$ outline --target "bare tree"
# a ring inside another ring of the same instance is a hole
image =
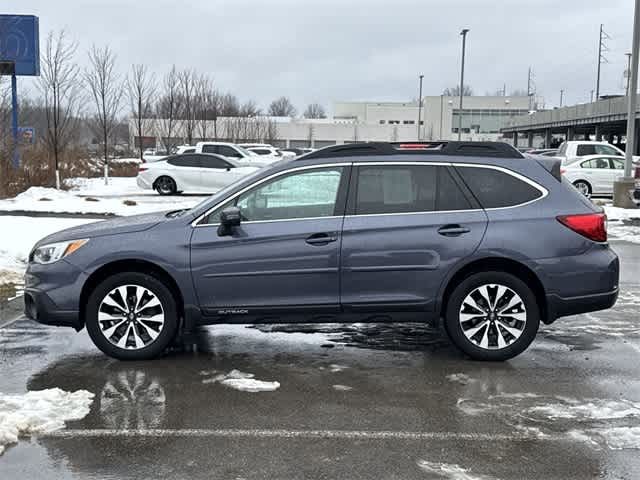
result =
[[[254,100],[249,100],[241,105],[238,114],[239,116],[248,117],[254,117],[260,115],[261,111],[257,104]]]
[[[146,133],[145,126],[145,119],[148,119],[152,113],[152,100],[156,91],[156,83],[155,76],[149,73],[147,67],[141,64],[133,65],[129,78],[127,80],[127,88],[131,109],[131,114],[135,123],[135,135],[138,139],[139,154],[141,161],[143,158],[144,147],[143,142]]]
[[[178,74],[178,75],[182,108],[181,114],[185,131],[187,144],[192,145],[196,128],[196,116],[195,112],[196,108],[195,104],[196,102],[196,84],[197,80],[196,73],[192,70],[184,70]]]
[[[443,95],[448,96],[452,96],[456,97],[460,95],[460,87],[461,86],[457,85],[456,86],[444,89],[443,94]],[[469,85],[465,85],[464,88],[463,92],[463,96],[472,96],[473,94],[473,90]]]
[[[79,69],[74,60],[77,44],[66,39],[66,31],[62,30],[56,34],[49,32],[41,58],[41,74],[38,81],[38,86],[41,93],[46,116],[46,130],[44,134],[44,141],[49,159],[53,158],[56,181],[56,188],[60,188],[60,163],[73,138],[77,124],[77,118],[80,92],[79,87]]]
[[[225,93],[227,94],[222,95],[220,101],[220,116],[238,116],[240,111],[239,102],[236,96],[230,93]]]
[[[173,136],[178,128],[181,109],[181,99],[179,93],[179,80],[175,65],[168,71],[163,80],[163,93],[156,107],[156,113],[160,120],[160,133],[165,151],[169,154],[175,145]]]
[[[219,93],[215,90],[212,78],[204,74],[197,78],[195,86],[195,105],[194,110],[198,128],[199,137],[203,140],[207,140],[209,136],[208,125],[209,120],[213,120],[214,124],[214,137],[217,137],[217,120],[219,109]]]
[[[327,117],[323,106],[317,103],[312,103],[308,105],[303,114],[303,117],[309,119],[323,119]]]
[[[108,184],[109,160],[109,144],[113,138],[114,130],[118,122],[118,116],[122,107],[123,85],[115,68],[116,56],[109,47],[99,48],[94,45],[89,52],[89,67],[85,72],[85,84],[95,105],[95,111],[92,116],[94,127],[100,136],[103,148],[104,174],[105,184]]]
[[[282,96],[273,101],[270,105],[267,113],[271,116],[294,117],[296,114],[296,110],[288,97]]]

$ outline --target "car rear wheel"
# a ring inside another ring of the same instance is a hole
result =
[[[175,181],[171,177],[165,176],[160,176],[156,181],[154,185],[157,192],[161,195],[174,195],[177,191],[177,187]]]
[[[587,182],[582,180],[578,180],[573,183],[574,187],[581,193],[586,197],[590,197],[592,192],[591,185]]]
[[[89,296],[86,314],[86,324],[88,332],[95,345],[107,355],[123,360],[142,360],[154,358],[161,354],[175,337],[178,324],[178,317],[176,303],[170,290],[157,278],[138,272],[118,273],[104,280]]]
[[[470,275],[458,285],[452,293],[447,304],[445,320],[445,330],[454,344],[473,359],[491,361],[503,361],[514,357],[523,352],[532,342],[538,331],[540,319],[539,310],[534,293],[525,283],[513,275],[503,272],[484,272]]]

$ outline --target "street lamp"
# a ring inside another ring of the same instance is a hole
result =
[[[458,141],[462,140],[461,139],[462,127],[462,111],[463,105],[464,83],[464,74],[465,56],[466,40],[466,36],[470,29],[463,29],[460,34],[462,37],[462,50],[461,69],[460,92],[458,119]]]
[[[422,98],[422,91],[423,79],[424,75],[420,73],[419,78],[419,87],[418,108],[418,117],[417,136],[417,140],[420,141],[420,128],[421,120]]]

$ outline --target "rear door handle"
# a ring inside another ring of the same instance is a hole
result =
[[[306,239],[306,243],[313,245],[325,245],[329,243],[337,241],[337,236],[333,233],[317,233],[310,236]]]
[[[457,224],[452,225],[446,225],[439,228],[438,231],[439,234],[445,236],[458,236],[470,232],[470,229]]]

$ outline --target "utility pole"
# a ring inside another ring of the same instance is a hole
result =
[[[626,96],[630,95],[629,94],[630,77],[631,71],[631,62],[632,54],[630,53],[626,53],[627,59],[627,64],[628,64],[626,72]]]
[[[461,141],[462,125],[463,99],[464,91],[464,74],[465,56],[466,40],[466,36],[470,29],[463,29],[460,34],[462,37],[462,50],[461,69],[460,94],[459,102],[458,125],[458,141]]]
[[[419,142],[421,138],[420,134],[421,128],[421,120],[422,98],[422,93],[423,79],[424,75],[420,73],[419,78],[419,89],[418,106],[417,139]]]
[[[564,91],[562,88],[560,91],[560,107],[564,106],[563,105],[563,95]]]
[[[610,38],[608,34],[603,30],[603,24],[600,24],[599,40],[598,47],[598,56],[597,71],[596,94],[596,102],[600,97],[600,85],[601,67],[601,63],[608,63],[608,59],[604,56],[603,52],[609,51],[604,41]]]

